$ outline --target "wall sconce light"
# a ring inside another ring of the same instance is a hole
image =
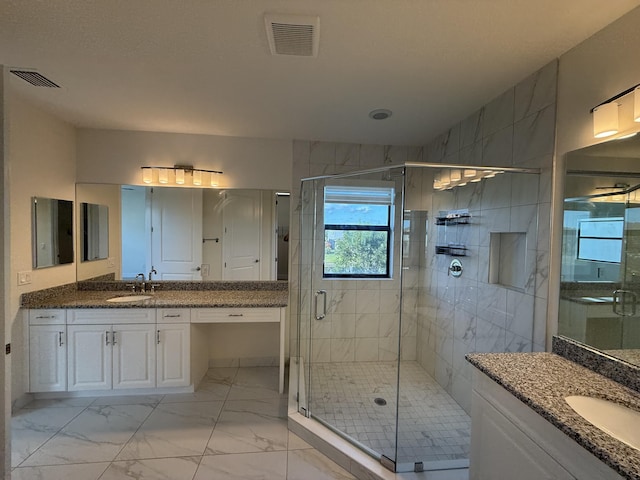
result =
[[[618,114],[620,105],[617,100],[630,94],[633,93],[633,101],[634,107],[633,120],[640,123],[640,84],[638,84],[608,99],[592,108],[594,136],[596,138],[602,138],[616,134],[619,130],[619,121]]]
[[[618,110],[619,106],[617,102],[613,101],[613,102],[608,103],[595,107],[593,111],[593,118],[594,138],[602,138],[616,134],[618,131]]]
[[[173,180],[176,185],[188,185],[201,186],[203,183],[203,175],[209,175],[210,179],[209,184],[213,187],[219,186],[218,176],[224,173],[220,171],[197,169],[190,165],[175,165],[172,167],[165,167],[147,166],[141,167],[143,174],[143,183],[148,184],[153,183],[154,171],[158,171],[158,183],[163,184],[172,184],[169,172],[174,171]]]

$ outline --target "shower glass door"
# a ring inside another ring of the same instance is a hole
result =
[[[388,468],[394,471],[396,458],[400,298],[399,291],[401,269],[400,258],[401,235],[395,235],[394,226],[401,226],[403,176],[393,179],[388,169],[373,173],[330,177],[303,181],[302,209],[301,294],[304,315],[309,319],[301,330],[301,342],[306,341],[306,395],[303,413],[315,419],[382,462]]]

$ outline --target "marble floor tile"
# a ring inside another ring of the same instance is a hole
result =
[[[160,404],[133,436],[118,455],[117,460],[202,455],[204,452],[223,405],[223,402],[193,402],[184,403]]]
[[[128,405],[139,404],[148,405],[154,407],[163,400],[164,395],[120,395],[116,396],[109,396],[99,397],[90,405],[95,406],[120,405]]]
[[[13,470],[11,476],[11,480],[98,480],[109,465],[108,461],[98,463],[88,463],[63,465],[32,467],[20,467]]]
[[[164,396],[161,403],[171,403],[194,402],[225,401],[232,386],[227,384],[215,382],[206,378],[200,384],[195,392],[191,393],[173,394],[168,394]]]
[[[315,449],[292,450],[288,452],[287,480],[306,480],[355,479],[354,476]]]
[[[288,444],[287,449],[290,450],[309,449],[313,447],[293,432],[289,431],[288,434]]]
[[[231,386],[238,372],[239,368],[237,367],[220,367],[216,368],[209,368],[205,376],[205,380]]]
[[[264,400],[240,400],[234,401],[228,400],[225,405],[208,444],[207,453],[213,454],[234,453],[244,453],[264,451],[287,450],[288,433],[286,415],[286,403],[278,399],[266,399]]]
[[[187,457],[121,461],[113,462],[100,478],[102,480],[192,480],[200,461],[200,456],[195,457]]]
[[[109,461],[113,460],[123,446],[132,436],[154,408],[146,405],[122,405],[120,406],[95,406],[88,407],[25,461],[23,466],[49,465]]]
[[[278,389],[279,386],[278,367],[246,367],[244,368],[239,368],[228,396],[229,400],[275,398],[280,396]]]
[[[70,407],[80,407],[78,406],[86,407],[91,405],[98,397],[74,397],[70,398],[44,399],[36,399],[24,406],[23,409],[57,408]]]
[[[14,467],[20,464],[75,417],[81,413],[85,407],[49,407],[38,409],[26,409],[20,410],[13,415],[12,420],[12,458],[11,465]]]
[[[287,480],[287,451],[268,452],[204,456],[193,480],[209,480],[214,479],[237,480]]]

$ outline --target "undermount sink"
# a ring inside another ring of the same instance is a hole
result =
[[[584,396],[569,396],[564,398],[572,409],[586,420],[601,430],[622,442],[636,449],[640,450],[640,412],[626,407],[617,403],[599,398]]]
[[[108,299],[105,301],[112,303],[120,303],[140,301],[145,300],[151,298],[151,296],[147,295],[128,295],[126,296],[120,296]]]

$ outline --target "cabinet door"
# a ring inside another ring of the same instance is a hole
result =
[[[66,325],[39,325],[29,327],[29,374],[30,392],[42,392],[65,391],[67,387],[67,366]]]
[[[154,388],[156,383],[156,357],[155,330],[154,325],[142,324],[132,324],[128,325],[114,325],[113,330],[113,389],[139,388]]]
[[[112,385],[112,368],[111,325],[68,325],[67,329],[68,337],[68,390],[72,391],[81,390],[99,390],[110,389]]]
[[[551,479],[558,480],[576,480],[566,470],[496,409],[475,392],[473,392],[472,415],[472,429],[470,467],[470,480],[479,480],[510,479],[529,480]]]
[[[169,387],[186,386],[190,384],[190,324],[159,324],[156,334],[157,350],[157,387]]]

